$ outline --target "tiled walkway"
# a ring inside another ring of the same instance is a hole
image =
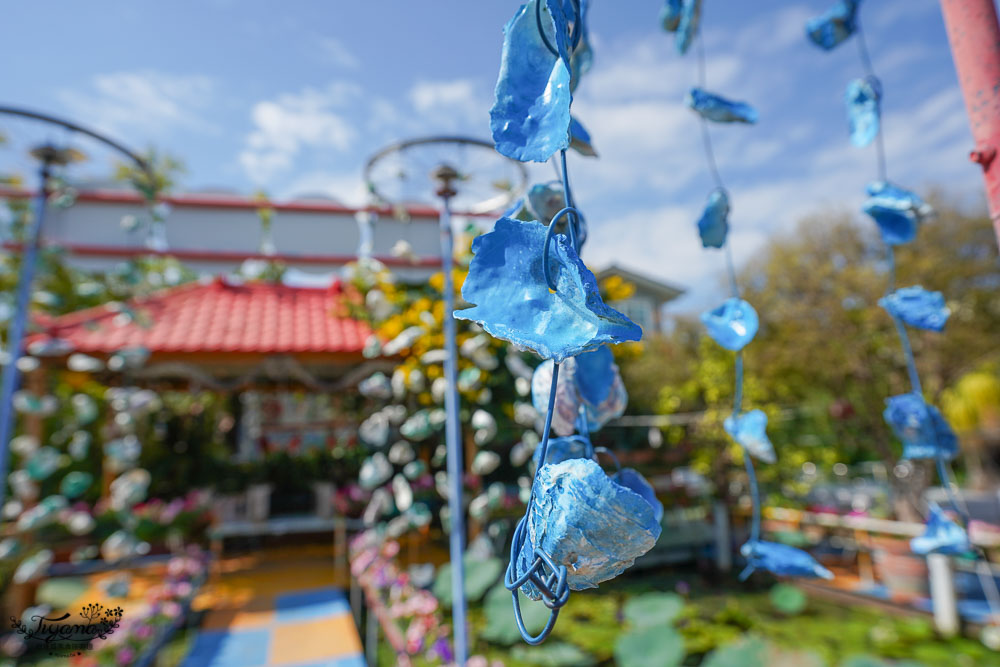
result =
[[[182,667],[365,667],[361,644],[343,589],[335,585],[332,565],[300,560],[289,554],[247,568],[239,567],[226,574],[217,575],[209,587],[209,608]]]

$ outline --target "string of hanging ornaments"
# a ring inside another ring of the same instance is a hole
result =
[[[752,518],[750,539],[741,546],[741,553],[748,562],[740,577],[745,580],[755,569],[765,569],[777,575],[832,578],[832,574],[804,550],[760,539],[761,503],[753,459],[772,464],[776,462],[775,450],[766,432],[767,416],[761,409],[743,411],[743,348],[753,340],[759,328],[758,314],[750,303],[742,299],[734,268],[729,237],[730,198],[719,171],[711,140],[710,125],[714,123],[757,123],[758,112],[748,103],[733,101],[707,90],[707,71],[704,40],[700,31],[703,3],[699,0],[667,0],[661,10],[660,21],[664,31],[675,33],[676,50],[683,56],[697,43],[697,84],[686,96],[685,102],[698,116],[706,161],[715,186],[708,196],[706,205],[696,224],[703,248],[724,250],[730,295],[722,304],[702,314],[701,319],[710,337],[722,347],[735,353],[734,394],[732,414],[724,420],[724,429],[742,449],[752,500]]]
[[[506,25],[495,102],[490,112],[492,133],[497,152],[522,162],[555,160],[559,182],[538,185],[472,244],[473,256],[461,295],[472,307],[454,312],[456,318],[475,321],[493,336],[534,352],[543,360],[532,377],[533,402],[545,416],[541,438],[534,454],[535,471],[525,514],[515,528],[504,584],[511,592],[515,619],[523,639],[537,645],[547,638],[572,590],[588,589],[617,576],[654,545],[659,536],[663,509],[649,484],[637,471],[619,468],[611,476],[598,464],[589,434],[623,412],[628,398],[608,345],[641,339],[640,327],[602,302],[595,277],[579,257],[586,235],[586,220],[574,200],[567,167],[567,150],[573,148],[584,155],[594,155],[588,132],[571,114],[572,94],[593,61],[586,27],[588,0],[529,0]],[[522,617],[521,596],[548,608],[548,619],[537,634],[532,634]]]
[[[910,385],[910,392],[887,398],[883,417],[903,445],[902,459],[934,461],[939,479],[964,526],[958,524],[948,517],[936,503],[929,502],[925,533],[911,540],[910,549],[918,555],[945,554],[977,560],[977,571],[994,619],[1000,611],[1000,596],[985,553],[970,542],[967,531],[970,517],[965,500],[955,492],[950,462],[958,456],[959,446],[955,432],[938,409],[925,401],[906,326],[942,333],[950,313],[942,293],[928,290],[919,285],[897,288],[895,284],[896,265],[894,247],[914,241],[921,225],[934,216],[933,208],[913,192],[894,184],[889,179],[882,117],[883,87],[874,70],[859,16],[860,0],[840,0],[820,16],[807,22],[806,33],[810,41],[823,50],[831,51],[854,35],[864,76],[850,81],[844,91],[850,142],[861,149],[875,143],[878,179],[866,187],[867,198],[861,209],[877,224],[886,251],[887,285],[879,304],[890,316],[897,332],[905,359]]]

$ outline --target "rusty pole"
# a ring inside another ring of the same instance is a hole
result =
[[[1000,148],[1000,27],[994,0],[941,0],[941,7],[956,69],[961,86],[975,144],[969,158],[983,168],[990,214],[997,237],[1000,243],[1000,161],[995,159]]]

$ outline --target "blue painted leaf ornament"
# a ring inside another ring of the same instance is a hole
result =
[[[701,319],[707,330],[708,335],[725,349],[736,351],[740,350],[752,340],[758,331],[759,321],[756,310],[747,302],[735,296],[726,300],[723,304],[712,310],[702,313]]]
[[[528,211],[533,214],[535,219],[547,224],[555,217],[557,213],[565,207],[565,196],[561,185],[558,181],[532,185],[526,196]],[[559,224],[566,224],[561,220]]]
[[[724,422],[724,428],[731,437],[755,458],[768,463],[776,463],[776,457],[774,448],[766,433],[767,417],[763,411],[756,409],[737,416],[727,417]]]
[[[899,319],[908,325],[916,328],[938,332],[942,331],[950,315],[950,310],[946,307],[944,298],[941,292],[928,291],[920,286],[913,286],[898,289],[879,300],[879,304],[892,316]]]
[[[570,357],[561,364],[551,422],[551,431],[560,436],[569,436],[575,432],[582,401],[574,381],[576,366],[576,357]],[[531,381],[532,403],[538,415],[544,416],[547,410],[553,369],[553,361],[545,360],[535,370]]]
[[[655,491],[646,479],[637,471],[631,468],[622,468],[613,478],[617,483],[634,492],[645,500],[653,509],[655,522],[659,523],[662,519],[664,512],[663,506],[656,496]]]
[[[966,531],[948,517],[937,504],[932,502],[929,506],[929,513],[926,523],[925,532],[920,536],[911,539],[910,546],[913,552],[920,555],[935,553],[953,555],[964,555],[971,551],[971,545]]]
[[[576,366],[573,376],[574,383],[581,398],[588,431],[593,432],[600,430],[608,421],[620,417],[624,412],[628,403],[628,395],[612,352],[609,347],[603,346],[591,352],[584,353],[575,357]]]
[[[703,247],[723,248],[729,231],[728,219],[730,208],[728,197],[726,191],[720,188],[711,192],[702,214],[697,223],[699,233]]]
[[[555,400],[551,427],[554,432],[561,436],[570,435],[579,429],[578,420],[582,408],[588,432],[593,432],[602,428],[605,423],[622,415],[627,407],[628,397],[620,373],[609,348],[601,346],[597,350],[566,359],[561,365]],[[545,361],[536,368],[532,381],[532,404],[539,415],[544,415],[547,409],[552,373],[552,361]]]
[[[592,140],[590,134],[580,122],[575,118],[571,116],[570,131],[570,147],[582,155],[590,157],[597,157],[597,153],[593,146]]]
[[[604,344],[640,340],[641,328],[626,317],[603,303],[594,276],[579,258],[565,235],[554,235],[550,241],[549,267],[556,291],[550,290],[543,271],[542,252],[546,237],[546,227],[536,221],[522,222],[502,217],[490,232],[475,239],[472,248],[474,254],[462,290],[463,299],[474,306],[454,312],[455,318],[475,321],[493,336],[532,350],[542,357],[558,362]]]
[[[533,496],[528,511],[528,536],[517,558],[516,571],[520,577],[533,562],[535,545],[546,552],[557,565],[565,565],[568,571],[567,582],[571,590],[594,588],[600,583],[617,576],[654,545],[661,532],[653,507],[641,496],[610,478],[597,463],[589,459],[577,459],[541,466],[536,477]],[[520,589],[533,600],[541,599],[539,591],[529,582]]]
[[[902,458],[914,460],[943,458],[949,460],[956,458],[959,450],[957,437],[949,424],[935,407],[926,403],[920,394],[906,393],[886,399],[886,407],[883,413],[884,419],[903,443],[904,448]]]
[[[682,6],[682,0],[665,0],[661,9],[659,16],[660,23],[664,31],[669,32],[674,32],[678,29],[680,22]]]
[[[851,142],[854,146],[861,147],[868,146],[878,134],[880,126],[880,112],[881,86],[877,78],[871,77],[853,79],[848,85],[845,92],[845,101]]]
[[[759,540],[755,541],[750,540],[741,547],[741,553],[747,560],[747,566],[740,576],[743,580],[756,569],[763,569],[779,576],[810,577],[815,578],[834,579],[833,574],[819,563],[808,553],[800,549],[782,544]]]
[[[883,181],[878,181],[867,185],[868,198],[863,205],[863,211],[871,217],[877,224],[884,242],[890,245],[901,245],[913,240],[916,236],[918,225],[934,215],[934,209],[913,192]]]
[[[686,105],[707,120],[719,123],[730,123],[739,122],[753,124],[757,122],[758,116],[757,110],[747,103],[732,101],[715,94],[696,87],[691,89],[685,99]]]
[[[492,135],[497,151],[508,157],[522,161],[544,162],[556,152],[569,147],[570,106],[572,97],[570,87],[571,74],[567,40],[567,26],[564,11],[557,0],[531,0],[521,7],[505,27],[500,71],[495,91],[495,102],[490,111]],[[539,21],[549,43],[555,47],[557,54],[550,51],[539,31]]]
[[[813,43],[825,50],[831,50],[851,36],[856,28],[856,12],[861,0],[840,0],[822,15],[806,22],[806,34]]]
[[[700,21],[702,0],[682,0],[680,14],[676,31],[677,31],[675,44],[678,52],[682,55],[686,54],[698,33]]]
[[[593,454],[593,448],[589,440],[581,436],[573,436],[552,438],[547,442],[546,459],[546,464],[556,464],[571,459],[581,458],[590,459]],[[541,454],[541,442],[539,442],[535,449],[532,459],[537,468]]]

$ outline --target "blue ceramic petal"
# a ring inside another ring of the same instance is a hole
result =
[[[490,113],[490,126],[497,151],[508,157],[522,161],[544,162],[556,152],[569,146],[570,105],[571,101],[569,55],[567,49],[567,27],[564,12],[557,0],[531,0],[521,7],[505,27],[501,67],[495,92],[496,98]],[[549,42],[556,47],[558,55],[551,52],[539,32],[535,6],[541,2],[541,22]]]
[[[730,209],[728,198],[726,191],[720,188],[712,191],[697,225],[703,247],[720,248],[724,246],[729,229],[728,220]]]
[[[570,357],[561,364],[551,422],[551,430],[562,437],[572,435],[576,430],[576,424],[581,405],[581,399],[574,381],[576,366],[576,357]],[[551,387],[553,364],[552,360],[545,360],[535,370],[531,381],[532,403],[538,415],[545,415],[548,408],[549,394]]]
[[[570,131],[570,147],[578,152],[582,155],[592,157],[597,157],[597,153],[593,146],[590,134],[580,122],[575,118],[571,116]]]
[[[855,16],[860,0],[840,0],[824,14],[806,22],[806,32],[809,39],[823,50],[831,50],[851,36],[855,30],[856,26]]]
[[[946,307],[944,298],[941,292],[934,292],[926,290],[920,286],[913,286],[898,289],[879,300],[879,304],[892,316],[901,320],[912,327],[940,332],[942,331],[950,315],[950,310]]]
[[[682,0],[681,5],[681,12],[677,28],[676,41],[676,47],[678,52],[683,55],[687,52],[694,39],[697,35],[699,29],[701,10],[701,0]]]
[[[724,428],[731,437],[754,457],[767,463],[776,463],[775,450],[766,433],[767,417],[763,411],[756,409],[749,412],[736,416],[727,417],[724,422]]]
[[[741,548],[741,553],[748,561],[747,568],[741,576],[744,578],[755,569],[763,569],[780,576],[813,577],[820,577],[826,579],[833,579],[833,574],[819,563],[808,553],[800,549],[782,544],[758,540],[746,542]]]
[[[659,15],[659,20],[664,31],[673,32],[677,30],[679,26],[681,16],[682,4],[682,0],[665,0]]]
[[[746,103],[730,101],[722,97],[699,88],[692,88],[685,99],[685,103],[693,110],[707,120],[720,123],[742,122],[752,124],[756,123],[758,119],[758,113],[752,106]]]
[[[462,290],[462,297],[474,307],[454,312],[455,318],[475,321],[494,336],[532,350],[544,358],[559,361],[604,344],[640,340],[642,329],[626,317],[603,303],[595,278],[582,262],[564,235],[554,235],[550,241],[549,270],[557,289],[552,293],[543,274],[542,251],[546,236],[546,227],[536,221],[524,222],[502,217],[492,231],[475,239],[472,248],[474,254]]]
[[[881,86],[878,80],[872,77],[853,79],[848,85],[845,94],[845,100],[851,143],[858,147],[868,146],[878,134],[880,125],[880,110]]]
[[[567,582],[571,590],[594,588],[600,583],[617,576],[654,545],[662,530],[655,518],[654,509],[646,499],[611,479],[598,464],[589,459],[576,458],[553,465],[542,465],[536,476],[533,495],[528,512],[528,536],[516,562],[516,575],[521,576],[533,562],[533,550],[536,545],[547,553],[557,565],[565,565],[568,571]],[[539,600],[539,592],[530,582],[521,588],[531,599]]]
[[[610,348],[602,347],[595,351],[582,354],[574,358],[576,365],[573,380],[583,403],[588,431],[593,432],[600,430],[605,423],[624,414],[628,401],[628,395]]]
[[[556,214],[566,206],[564,192],[559,182],[551,182],[532,185],[527,194],[527,203],[529,211],[534,215],[535,219],[547,224],[554,218]],[[563,224],[562,218],[559,224]]]
[[[548,442],[546,454],[546,464],[556,464],[570,459],[583,458],[590,459],[594,453],[591,443],[583,436],[574,436],[551,438]],[[541,452],[541,441],[536,448],[532,460],[537,468]]]
[[[940,457],[950,461],[958,455],[958,440],[953,430],[941,414],[934,406],[927,404],[919,394],[907,393],[885,399],[887,406],[883,413],[883,417],[904,444],[903,459],[936,459]]]
[[[924,555],[935,553],[954,555],[963,555],[971,551],[971,545],[966,531],[946,516],[939,506],[935,503],[930,503],[928,516],[925,531],[922,535],[911,539],[910,544],[911,549],[915,554]]]
[[[579,392],[583,399],[592,404],[599,404],[606,398],[614,382],[618,369],[614,362],[614,357],[609,347],[602,346],[592,351],[576,356],[576,369],[574,379]]]
[[[749,303],[736,297],[728,298],[722,305],[712,310],[702,313],[701,319],[710,337],[723,347],[732,351],[737,351],[741,349],[753,339],[758,330],[759,324],[757,313]]]
[[[862,209],[878,224],[884,242],[890,245],[897,245],[907,243],[915,238],[918,224],[934,215],[934,210],[918,196],[912,192],[886,182],[881,181],[872,183],[867,186],[868,197]]]
[[[659,523],[662,519],[664,512],[663,506],[656,496],[655,491],[646,479],[636,470],[629,468],[624,468],[616,474],[614,478],[617,483],[633,491],[647,501],[653,509],[655,522]]]

